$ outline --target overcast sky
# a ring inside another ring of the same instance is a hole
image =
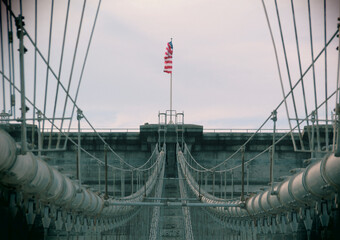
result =
[[[169,75],[163,72],[163,59],[167,42],[173,37],[173,109],[185,113],[185,123],[202,125],[206,128],[258,128],[282,99],[282,94],[274,52],[261,0],[241,0],[237,1],[215,0],[170,0],[157,1],[153,0],[103,0],[100,11],[79,94],[78,103],[87,117],[95,127],[135,128],[144,123],[157,123],[159,111],[163,112],[169,109],[170,80]],[[292,82],[296,82],[299,78],[295,39],[290,1],[278,1],[289,64]],[[298,28],[303,72],[311,62],[307,1],[294,1]],[[51,64],[58,73],[58,68],[67,1],[56,1],[55,10],[52,47],[57,57],[51,57]],[[314,53],[315,57],[324,46],[324,36],[323,1],[311,0]],[[275,10],[273,1],[266,2],[277,45],[286,92],[289,86]],[[48,31],[50,12],[50,4],[45,1],[39,5],[40,38],[39,42],[43,53],[47,56]],[[96,8],[97,0],[87,0],[85,24],[82,30],[84,40],[80,45],[78,60],[83,59]],[[328,48],[328,62],[329,94],[335,89],[338,38]],[[339,14],[339,1],[327,1],[327,40],[334,34]],[[324,56],[322,55],[316,68],[316,74],[319,103],[323,101],[325,93],[324,82]],[[78,30],[82,1],[74,0],[69,30],[75,34]],[[312,73],[305,80],[309,111],[314,109]],[[69,55],[63,68],[62,81],[67,83],[69,79],[68,68],[71,64],[74,45],[70,46],[64,55]],[[26,3],[26,19],[28,30],[34,22],[33,4]],[[303,116],[302,90],[296,93],[298,109]],[[26,60],[26,75],[33,76],[32,60]],[[286,113],[284,108],[279,108],[279,119],[285,119]],[[28,91],[32,92],[32,79],[28,77],[26,81]],[[49,87],[55,92],[55,86],[51,77]],[[286,119],[277,127],[288,127]],[[76,89],[74,84],[77,80],[72,80],[73,97]],[[41,68],[41,74],[46,79],[46,69]],[[74,44],[76,37],[69,35],[70,41]],[[32,59],[33,50],[25,59]],[[40,93],[44,92],[42,84]],[[78,63],[78,71],[82,64]],[[80,74],[74,73],[75,78]]]

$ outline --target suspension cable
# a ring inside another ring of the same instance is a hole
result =
[[[34,83],[33,88],[33,101],[34,107],[36,104],[36,89],[37,83],[36,85],[37,75],[37,51],[35,47],[34,52],[34,75],[33,79]],[[37,23],[38,19],[37,14],[38,9],[37,8],[37,0],[35,0],[35,34],[35,43],[37,43],[37,32],[38,28],[37,27]],[[32,145],[34,145],[35,141],[35,136],[34,132],[36,132],[32,130]],[[36,115],[33,111],[33,126],[35,126],[35,119]]]
[[[83,20],[86,4],[86,0],[84,0],[82,10],[79,26],[78,31],[76,42],[75,50],[74,51],[70,74],[68,83],[67,92],[68,93],[69,93],[72,80],[73,73],[75,61],[77,55],[78,47],[79,40],[82,27]],[[65,116],[68,99],[67,95],[65,98],[65,99],[63,111],[61,123],[60,128],[62,129],[63,127],[64,119],[63,119]],[[60,141],[60,134],[58,137],[58,144]],[[76,103],[75,101],[74,104]]]
[[[299,70],[301,82],[303,97],[304,104],[305,116],[309,115],[308,114],[308,112],[306,100],[305,90],[303,77],[301,60],[299,43],[298,38],[297,30],[295,13],[293,0],[291,0],[292,13],[293,17],[294,30],[295,34],[296,43],[298,59]],[[307,119],[307,126],[309,126],[309,119]],[[325,45],[326,47],[326,42]]]
[[[310,0],[308,0],[308,10],[309,26],[310,34],[311,52],[311,56],[313,60],[314,58],[314,54],[313,39],[312,28],[311,15]],[[313,78],[314,96],[315,102],[314,100],[315,106],[316,109],[318,105],[317,102],[316,82],[315,71],[315,67],[313,62],[312,68]],[[318,112],[319,111],[315,110],[315,116],[317,132],[317,144],[319,150],[320,148],[320,136],[319,127]]]
[[[1,18],[2,20],[2,12],[1,3],[0,5],[0,36],[1,46],[0,44],[1,50],[1,63],[3,73],[4,71],[4,55],[3,50],[4,52],[3,45],[3,38],[2,23]],[[3,95],[3,112],[6,113],[6,99],[5,88],[6,90],[5,84],[4,73],[2,76]]]
[[[117,170],[129,172],[131,172],[131,170],[142,171],[147,171],[151,169],[150,167],[145,169],[142,169],[140,168],[145,166],[145,164],[141,164],[143,165],[139,167],[135,167],[131,165],[130,164],[131,168],[130,169],[120,168],[116,167],[112,165],[108,165],[108,166]],[[98,161],[98,164],[100,161],[100,164],[105,165],[105,163],[101,160],[96,157],[81,147],[81,150],[92,158]],[[11,84],[12,84],[13,88],[20,93],[21,92],[19,88],[11,83],[9,78],[8,77],[4,75],[2,71],[0,71],[0,75],[1,73],[7,81]],[[35,106],[34,106],[32,101],[26,96],[25,97],[26,101],[30,104],[31,104],[35,111],[41,111]],[[54,123],[54,127],[62,134],[66,136],[66,133],[62,132],[62,130],[55,124]],[[46,117],[44,113],[42,113],[42,115],[48,122],[52,124],[52,121],[48,118]],[[78,145],[75,141],[70,138],[69,137],[70,142],[77,147]],[[112,149],[113,153],[115,153]],[[154,166],[155,164],[151,165]],[[157,147],[154,148],[157,149]]]
[[[325,133],[326,131],[325,139],[326,139],[325,143],[327,148],[328,148],[329,142],[328,124],[328,102],[326,102],[325,107],[326,126]],[[327,70],[327,49],[325,49],[325,99],[327,99],[328,93],[328,87]],[[326,26],[327,28],[326,15],[326,0],[324,0],[324,44],[326,47],[327,39],[327,31]]]
[[[39,49],[38,49],[36,44],[32,39],[25,29],[24,28],[26,35],[39,54],[43,60],[47,65],[49,70],[53,75],[58,82],[58,83],[64,90],[66,94],[66,98],[68,98],[73,102],[74,106],[74,107],[78,107],[75,100],[69,95],[69,91],[65,89],[59,78],[52,69],[50,65],[48,60],[45,59]],[[90,40],[87,49],[86,57],[84,61],[82,69],[82,73],[83,73],[91,42],[95,26],[96,20],[92,28]],[[125,161],[110,147],[109,146],[110,151],[115,155],[123,162],[132,169],[136,168],[129,164]],[[100,137],[104,143],[106,143],[104,139],[100,136],[90,122],[89,122],[85,116],[84,117],[84,118],[91,127]],[[100,1],[98,5],[97,11],[96,14],[96,18],[97,20],[100,5],[101,1]],[[12,10],[10,8],[10,12],[13,17],[15,17],[15,16]],[[84,11],[86,0],[84,2],[82,16]],[[63,122],[64,118],[64,113],[61,121]],[[68,133],[65,135],[67,140],[68,138]],[[37,108],[34,103],[33,107],[37,109]],[[58,130],[63,128],[62,127],[62,123],[61,126]],[[8,6],[5,2],[5,4],[8,9]],[[60,143],[60,137],[59,137],[58,138]],[[59,131],[59,136],[60,136],[60,132],[62,131]],[[81,77],[79,81],[80,83],[81,79]],[[78,86],[78,91],[79,89],[79,84]]]
[[[91,32],[91,33],[87,48],[84,60],[78,84],[75,97],[75,103],[77,100],[79,91],[81,82],[82,82],[82,79],[85,67],[86,64],[89,51],[92,41],[92,39],[96,24],[99,12],[100,7],[101,5],[101,1],[103,0],[99,0],[95,17]],[[71,115],[71,119],[69,123],[68,131],[69,133],[71,125],[73,117],[73,116],[75,109],[76,106],[74,104],[73,107]]]
[[[297,123],[298,123],[298,119],[299,119],[296,107],[296,105],[294,93],[292,90],[292,83],[290,74],[290,70],[288,62],[285,44],[283,35],[282,30],[281,22],[278,8],[277,4],[277,0],[275,0],[275,5],[277,16],[279,27],[281,39],[281,41],[283,49],[285,62],[288,78],[289,82],[289,86],[290,86],[294,110]],[[301,130],[299,126],[298,129],[298,133],[301,146],[302,149],[304,149],[304,147],[301,135]],[[290,122],[289,115],[287,115],[288,119],[289,123]],[[281,82],[281,84],[283,88],[283,84]]]
[[[328,98],[323,101],[317,108],[318,109],[319,109],[327,102],[333,97],[340,88],[337,88],[332,94],[328,96]],[[250,162],[254,160],[260,156],[264,153],[268,151],[272,147],[270,146],[264,150],[260,153],[247,161],[245,164],[249,164]],[[222,170],[220,171],[216,171],[217,173],[227,171],[231,171],[242,166],[241,164],[234,167],[227,169]],[[291,133],[291,131],[285,134],[280,138],[276,141],[275,140],[275,145],[282,141],[287,135]],[[301,120],[299,123],[299,125],[300,125],[314,113],[310,113],[306,118]],[[295,126],[292,130],[292,131],[298,127],[299,126]]]
[[[51,13],[50,22],[49,35],[48,52],[47,61],[47,65],[51,64],[50,63],[51,47],[52,38],[53,22],[54,4],[54,0],[52,0],[51,5]],[[47,66],[46,75],[45,91],[44,102],[44,106],[43,111],[45,114],[46,116],[47,99],[48,91],[49,73],[49,69]],[[44,133],[45,123],[45,119],[44,117],[43,122],[42,130]],[[50,140],[49,142],[49,148],[50,146]]]
[[[61,53],[59,68],[58,75],[58,79],[62,78],[61,77],[61,73],[63,62],[65,46],[65,41],[66,39],[68,22],[70,5],[70,0],[68,0],[68,2],[66,14],[65,25],[64,29],[62,46]],[[57,85],[55,98],[54,107],[52,121],[54,123],[55,114],[56,112],[57,103],[59,92],[60,83],[58,80]],[[50,136],[50,138],[53,131],[53,124],[52,124]]]

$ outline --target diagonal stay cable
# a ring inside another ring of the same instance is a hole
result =
[[[138,170],[137,168],[133,166],[128,163],[114,151],[111,147],[111,146],[108,145],[104,139],[96,130],[86,117],[85,115],[84,117],[85,121],[89,124],[92,129],[103,143],[107,145],[109,150],[118,158],[121,163],[123,163],[130,168],[132,169],[130,170]]]
[[[80,85],[85,67],[90,47],[92,40],[93,35],[96,24],[97,19],[101,3],[101,0],[100,0],[98,4],[98,5],[94,22],[91,33],[87,49],[83,65],[80,78],[79,81],[76,95],[73,108],[72,110],[71,119],[73,118],[74,111],[77,106],[76,105],[76,101],[78,96]],[[89,124],[92,129],[102,141],[102,142],[108,146],[110,151],[121,161],[128,166],[134,170],[136,170],[136,168],[128,163],[119,156],[106,142],[101,136],[95,129],[85,115],[84,114],[84,118],[88,124]],[[71,125],[71,121],[70,121],[67,133],[68,135]],[[66,145],[67,141],[68,138],[66,136],[66,140],[64,144]]]
[[[327,43],[327,45],[321,50],[317,56],[305,71],[302,76],[295,84],[292,89],[284,98],[278,105],[275,109],[277,111],[282,105],[289,96],[294,89],[295,89],[305,76],[315,62],[317,61],[324,51],[334,39],[338,33],[339,32],[338,28]],[[242,148],[246,146],[255,136],[263,127],[270,119],[272,115],[269,115],[269,116],[257,130],[250,136],[246,142],[242,145],[232,154],[229,157],[219,164],[212,168],[205,168],[210,171],[211,171],[221,166],[228,161],[233,157],[239,152],[240,152]],[[337,83],[338,88],[336,89],[340,89],[339,85],[340,81],[339,82],[340,76],[340,50],[339,53],[339,59]],[[340,97],[340,93],[339,95],[337,90],[336,94],[337,94],[336,98]],[[293,130],[293,128],[290,128],[290,134]]]
[[[259,157],[263,154],[269,151],[272,146],[271,145],[269,146],[261,152],[244,163],[247,164],[248,164],[253,161]],[[226,169],[214,171],[217,173],[229,172],[243,166],[240,164],[233,167]],[[283,140],[285,138],[293,131],[299,126],[297,124],[296,126],[292,128],[292,130],[286,133],[281,137],[277,140],[276,140],[275,144],[277,144]],[[336,89],[331,95],[316,108],[319,109],[327,102],[333,97],[340,88]],[[202,172],[203,172],[202,170],[198,169],[195,168],[186,161],[185,161],[188,166],[195,171]],[[305,119],[300,120],[300,121],[298,124],[300,125],[309,118],[312,114],[311,112]],[[207,171],[209,171],[209,169],[204,170]]]
[[[81,146],[81,150],[87,154],[91,157],[97,160],[100,164],[104,165],[104,162],[93,155],[87,151],[83,148]],[[2,74],[9,83],[12,84],[13,88],[19,93],[22,91],[16,86],[12,83],[10,81],[8,77],[1,71],[0,70],[0,74]],[[40,111],[27,96],[25,96],[25,100],[30,104],[31,104],[35,111]],[[126,169],[120,168],[113,166],[112,167],[112,168],[117,169],[122,171],[126,171],[130,172],[132,170],[130,169]],[[54,127],[64,135],[66,134],[58,127],[59,126],[54,125]],[[42,113],[42,116],[48,121],[52,124],[52,121],[43,114],[45,113]],[[74,140],[70,139],[69,139],[75,146],[79,146],[78,145]],[[146,170],[144,169],[140,170],[142,171]]]
[[[336,95],[336,92],[339,91],[340,88],[337,88],[332,94],[328,96],[328,98],[321,103],[317,108],[318,109],[319,109],[335,95]],[[252,158],[248,160],[245,164],[248,164],[266,152],[272,147],[270,146]],[[241,164],[236,166],[235,166],[231,168],[222,170],[220,171],[216,171],[216,173],[219,173],[227,171],[231,171],[242,166]],[[288,132],[285,134],[274,143],[277,144],[283,140],[290,132]],[[304,119],[300,120],[300,121],[298,124],[300,125],[310,117],[313,113],[311,113]],[[292,130],[296,129],[298,126],[296,125]]]
[[[281,23],[278,6],[277,4],[277,0],[275,0],[275,5],[279,27],[280,32],[281,40],[282,45],[284,54],[285,63],[288,77],[290,89],[292,90],[292,83],[290,74],[290,70],[288,60],[287,55],[284,38],[283,35]],[[298,119],[299,119],[297,111],[294,93],[293,90],[291,94],[292,96],[293,106],[296,119],[296,120],[298,124]],[[298,130],[298,132],[301,148],[304,149],[304,146],[301,134],[301,130],[299,125]],[[289,116],[288,117],[288,121],[290,121]]]
[[[49,64],[48,65],[48,67],[51,72],[65,92],[68,98],[73,102],[74,106],[78,108],[78,107],[75,100],[70,96],[68,91],[66,90],[64,86],[60,81],[60,80],[52,69]],[[25,34],[36,49],[38,53],[42,59],[45,63],[46,64],[48,63],[43,56],[41,52],[32,39],[25,29]],[[135,167],[129,164],[125,161],[111,148],[109,148],[113,154],[117,156],[120,160],[128,166],[129,166],[133,169],[137,169]],[[82,72],[83,72],[88,54],[90,46],[91,41],[89,41],[89,43],[87,49],[86,57],[82,68]],[[87,119],[85,115],[84,117],[87,121],[93,130],[97,132],[98,136],[99,135],[98,133],[90,123]],[[92,39],[93,33],[95,28],[95,24],[94,24],[92,29],[91,34],[90,40],[93,40]],[[101,1],[100,1],[98,5],[96,16],[96,20],[97,18],[99,9]],[[15,16],[12,10],[10,8],[10,12],[11,14],[15,19]],[[6,4],[5,0],[3,0],[3,1],[8,9],[9,9],[7,4]],[[36,109],[39,109],[34,105],[32,106]],[[65,135],[67,139],[68,139],[68,135]],[[58,130],[63,128],[59,127]],[[103,138],[105,144],[107,144]],[[59,135],[61,131],[59,131]],[[0,73],[3,74],[1,71]]]
[[[64,91],[67,96],[74,105],[75,103],[75,101],[74,100],[67,91],[65,87],[61,82],[59,78],[58,78],[56,74],[49,64],[47,64],[47,60],[46,59],[41,52],[37,46],[37,45],[33,40],[29,33],[26,30],[24,26],[23,28],[25,34],[32,45],[36,50],[39,55],[44,63],[48,66],[49,70],[52,74],[53,76],[60,85]],[[2,0],[6,6],[13,18],[16,18],[15,14],[13,12],[10,8],[6,3],[5,0]],[[16,83],[12,84],[15,85],[15,84]],[[13,58],[12,59],[13,61]]]
[[[82,147],[81,146],[81,150],[92,158],[98,162],[98,164],[105,165],[105,163],[101,160],[92,154]],[[140,169],[146,165],[144,164],[140,165],[142,166],[137,167],[131,166],[135,169],[132,170],[143,171],[148,171],[154,167],[156,165],[157,161],[150,166],[151,167]],[[121,168],[108,164],[109,167],[114,169],[117,170],[128,172],[131,172],[131,169]],[[9,83],[12,84],[12,85],[14,89],[20,93],[21,92],[20,89],[11,83],[8,77],[4,75],[2,71],[0,71],[0,75],[1,73]],[[39,111],[39,109],[35,106],[34,106],[32,101],[27,97],[25,97],[26,101],[30,104],[31,104],[35,111]],[[64,135],[66,135],[66,133],[62,132],[60,128],[57,127],[59,126],[54,125],[54,127]],[[73,139],[69,138],[70,142],[76,146],[77,147],[78,145]],[[42,116],[48,121],[52,124],[52,121],[49,119],[42,113]],[[151,156],[148,161],[150,161]],[[157,149],[156,146],[155,149]],[[153,152],[152,155],[154,154]]]

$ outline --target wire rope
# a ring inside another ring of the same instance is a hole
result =
[[[71,85],[74,68],[76,58],[78,49],[79,40],[82,27],[83,20],[86,4],[86,0],[84,0],[82,9],[80,21],[77,36],[76,43],[72,61],[71,70],[68,83],[67,92],[68,93],[69,93]],[[63,119],[65,116],[68,99],[67,95],[65,98],[65,99],[63,111],[62,118],[60,126],[61,130],[63,127],[64,119]],[[60,139],[58,136],[58,141],[59,143]],[[77,101],[74,101],[74,105],[76,102]]]
[[[61,53],[60,61],[59,66],[58,75],[58,79],[62,78],[61,77],[61,73],[63,62],[65,46],[65,42],[67,33],[67,29],[69,16],[70,2],[70,0],[68,0],[67,8],[66,13],[65,25],[64,29],[62,46]],[[55,113],[56,114],[57,103],[59,92],[60,83],[58,80],[57,85],[55,99],[54,104],[53,115],[52,120],[54,124]],[[53,124],[52,124],[50,136],[50,138],[53,131]]]
[[[47,65],[51,64],[50,63],[51,49],[52,36],[53,26],[53,22],[54,4],[54,0],[52,0],[51,5],[51,13],[50,20],[49,35],[48,48]],[[47,99],[48,93],[49,74],[49,69],[47,66],[46,74],[45,93],[44,100],[44,104],[43,111],[46,116]],[[45,124],[45,117],[43,120],[43,124],[42,128],[44,132]],[[48,146],[50,149],[50,142],[49,140],[49,146]]]
[[[308,10],[309,28],[310,34],[311,58],[314,59],[314,52],[313,39],[312,26],[311,17],[311,13],[310,0],[307,0],[308,4]],[[318,105],[317,102],[317,93],[316,89],[317,89],[316,83],[315,68],[314,63],[313,61],[312,68],[313,79],[314,95],[314,100],[315,108],[316,109]],[[318,118],[319,118],[317,109],[315,111],[315,116],[317,132],[317,145],[319,150],[320,148],[320,137],[319,126],[319,122]],[[326,52],[326,49],[325,50]]]
[[[281,22],[278,8],[277,4],[277,0],[275,0],[275,5],[278,22],[280,33],[282,46],[283,48],[285,62],[288,78],[290,88],[291,92],[292,99],[294,111],[297,123],[299,118],[298,115],[296,105],[294,93],[292,90],[292,83],[290,74],[290,70],[288,60],[287,55],[284,38],[283,36]],[[298,127],[299,141],[300,139],[301,148],[304,149],[304,147],[301,135],[301,131],[300,127]],[[290,122],[289,114],[288,116],[287,114],[288,120]],[[281,83],[282,88],[283,90],[283,86],[282,82]],[[274,42],[273,38],[272,36],[273,44]],[[277,65],[278,63],[278,58],[277,60]],[[279,80],[282,81],[282,78]],[[267,21],[269,21],[268,19],[267,17]],[[284,96],[285,96],[284,92],[283,95]],[[293,138],[292,138],[294,142],[295,142]],[[287,111],[288,113],[288,108]]]
[[[3,42],[3,38],[2,21],[2,8],[0,3],[0,38],[1,46],[0,44],[1,50],[1,64],[2,70],[4,73],[4,55]],[[3,95],[3,112],[6,113],[6,94],[5,89],[6,91],[4,75],[3,73],[2,77]]]
[[[293,20],[295,37],[298,59],[299,70],[301,82],[302,90],[304,104],[305,116],[309,115],[308,114],[308,110],[306,101],[306,97],[304,83],[302,69],[301,59],[299,43],[297,30],[295,13],[293,0],[291,0],[291,4]],[[309,121],[307,118],[307,126],[309,125]],[[325,44],[326,46],[326,43]]]

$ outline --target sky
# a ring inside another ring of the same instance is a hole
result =
[[[261,0],[241,0],[237,1],[217,0],[165,0],[161,1],[151,0],[102,0],[100,9],[81,85],[77,103],[93,126],[97,128],[136,128],[145,123],[158,123],[158,112],[164,112],[170,108],[170,75],[163,72],[163,59],[167,42],[173,39],[173,109],[179,112],[184,112],[185,123],[202,125],[206,128],[258,128],[281,101],[283,97],[273,47]],[[75,96],[79,77],[98,2],[97,0],[88,0],[85,7],[84,26],[81,33],[74,71],[70,77],[73,56],[83,1],[74,0],[71,5],[64,59],[60,78],[66,87],[71,78],[70,91],[71,96]],[[316,88],[318,105],[324,100],[326,91],[328,95],[336,89],[337,53],[338,39],[336,38],[327,49],[327,62],[328,90],[325,90],[324,53],[315,65]],[[290,70],[291,81],[293,85],[300,77],[290,1],[278,1],[278,3]],[[53,30],[51,39],[50,65],[58,74],[67,1],[55,1],[53,16]],[[311,50],[308,19],[308,8],[307,1],[294,1],[303,72],[311,62]],[[45,64],[39,58],[37,62],[38,81],[37,88],[37,106],[43,110],[47,74],[49,79],[48,84],[46,115],[52,117],[57,85],[52,73],[47,73]],[[38,37],[37,44],[43,55],[48,59],[49,32],[51,12],[51,1],[38,1]],[[311,0],[311,11],[314,57],[324,46],[324,22],[323,1]],[[279,57],[285,92],[289,92],[289,81],[281,41],[274,1],[265,1],[274,35]],[[34,50],[27,39],[24,40],[29,50],[25,57],[25,67],[27,96],[33,100]],[[327,41],[334,34],[340,9],[338,0],[329,0],[327,4]],[[22,4],[28,32],[34,38],[34,1],[28,0]],[[315,108],[314,88],[312,70],[305,77],[308,114]],[[303,117],[304,111],[302,89],[298,87],[295,94],[298,115]],[[278,128],[288,128],[286,109],[282,106],[278,111]],[[58,99],[57,116],[61,116],[65,95],[60,90]],[[288,112],[294,117],[292,99],[288,99]],[[329,116],[334,105],[333,101],[327,109]],[[72,107],[68,107],[66,115],[70,114]],[[19,11],[18,6],[14,6],[15,12]],[[264,128],[272,128],[271,123]],[[89,126],[83,122],[82,127]],[[326,109],[320,111],[326,113]]]

